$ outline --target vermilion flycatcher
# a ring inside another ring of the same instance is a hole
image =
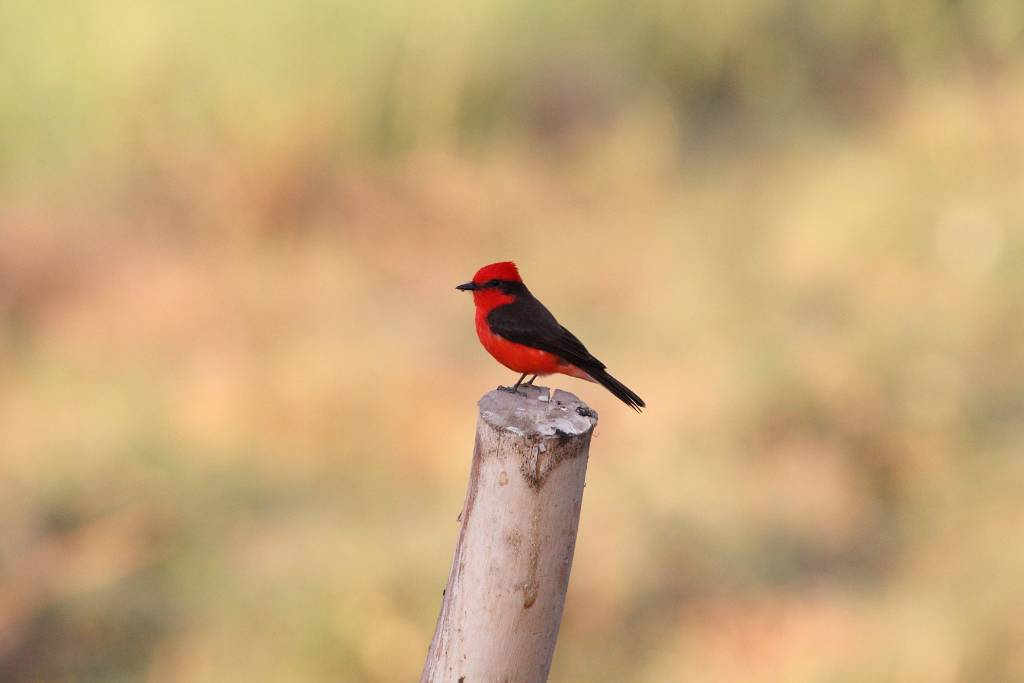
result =
[[[519,385],[530,386],[537,376],[559,373],[599,383],[637,412],[646,405],[638,395],[609,374],[604,364],[590,353],[577,337],[560,325],[547,308],[532,295],[523,282],[513,262],[500,262],[485,266],[478,270],[472,281],[456,286],[457,290],[472,291],[476,310],[476,330],[482,345],[500,363],[522,375],[512,388],[498,387],[517,394]],[[523,381],[529,375],[534,376],[524,385]]]

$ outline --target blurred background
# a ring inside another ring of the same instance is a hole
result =
[[[485,263],[515,258],[530,286],[650,407],[638,416],[598,387],[560,376],[547,383],[576,392],[600,412],[570,590],[552,682],[1024,681],[1024,4],[1005,0],[810,0],[357,2],[4,1],[0,6],[0,674],[2,682],[388,682],[418,679],[451,560],[469,467],[478,396],[513,377],[478,348],[469,297],[452,289]]]

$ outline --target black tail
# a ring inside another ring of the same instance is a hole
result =
[[[588,369],[587,372],[594,380],[606,388],[614,395],[639,413],[641,408],[645,407],[645,403],[637,394],[613,377],[604,368],[596,369]]]

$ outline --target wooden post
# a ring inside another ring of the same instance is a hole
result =
[[[527,396],[492,390],[480,400],[475,448],[457,545],[436,628],[420,683],[544,683],[550,670],[571,568],[583,493],[590,440],[598,415],[573,395],[557,389],[551,397],[546,387],[521,387]]]

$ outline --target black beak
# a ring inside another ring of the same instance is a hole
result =
[[[466,291],[473,291],[479,288],[474,282],[466,282],[468,283],[461,284],[456,287],[457,290]]]

